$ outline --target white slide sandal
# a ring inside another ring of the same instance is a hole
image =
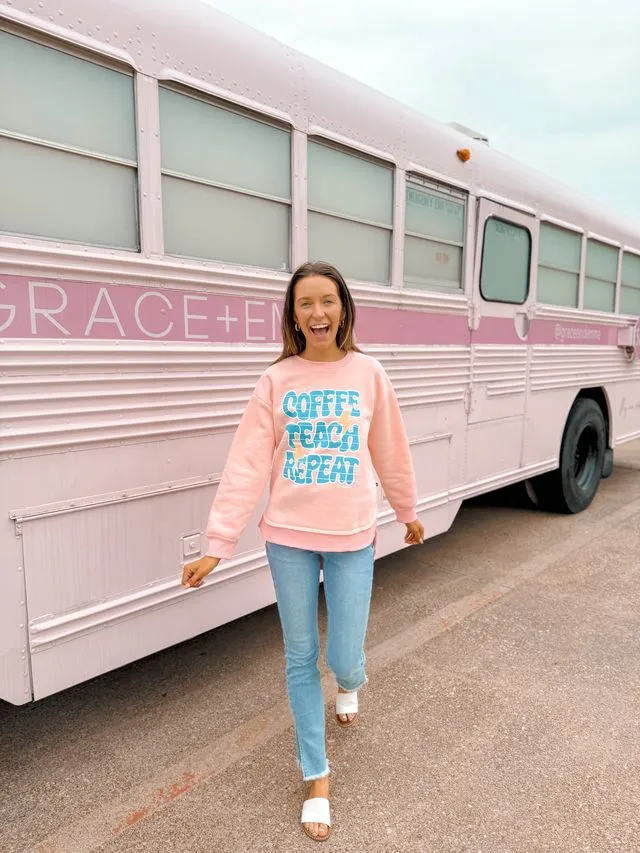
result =
[[[326,841],[329,837],[331,833],[331,817],[329,799],[322,797],[307,799],[303,804],[301,819],[303,826],[303,830],[308,837],[316,841]],[[307,829],[305,825],[311,823],[324,824],[328,829],[327,834],[323,836],[317,836],[310,833]]]
[[[341,721],[338,715],[358,714],[358,695],[356,690],[352,692],[344,693],[338,692],[336,698],[336,714],[337,722],[343,727],[347,727],[355,722],[356,716],[350,721]]]

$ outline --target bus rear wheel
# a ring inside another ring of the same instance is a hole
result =
[[[577,398],[568,416],[561,448],[559,469],[532,479],[530,485],[540,509],[568,514],[580,512],[588,507],[594,498],[602,478],[607,446],[607,436],[605,419],[599,404],[590,398]]]

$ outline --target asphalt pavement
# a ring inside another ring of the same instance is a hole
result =
[[[616,452],[616,469],[586,513],[564,517],[511,507],[491,498],[464,507],[450,532],[377,562],[367,649],[369,684],[361,693],[361,713],[355,726],[342,731],[327,713],[328,750],[332,769],[333,833],[322,849],[348,853],[548,853],[640,852],[640,442]],[[219,853],[314,850],[316,843],[303,836],[298,820],[304,792],[293,758],[293,734],[286,699],[280,630],[274,606],[169,650],[29,706],[16,708],[0,702],[0,852],[5,853]],[[328,704],[336,689],[323,669]]]

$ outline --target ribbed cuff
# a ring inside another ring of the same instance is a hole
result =
[[[398,521],[402,523],[408,524],[417,520],[417,515],[415,508],[406,510],[396,510],[396,516]]]
[[[232,557],[237,542],[214,537],[208,537],[208,543],[207,556],[216,557],[222,559],[228,559]]]

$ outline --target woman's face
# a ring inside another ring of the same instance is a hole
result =
[[[316,275],[303,278],[296,283],[294,293],[294,318],[305,338],[306,343],[305,354],[310,357],[325,359],[337,354],[339,350],[336,340],[337,335],[344,313],[337,286],[333,280],[324,276]]]

